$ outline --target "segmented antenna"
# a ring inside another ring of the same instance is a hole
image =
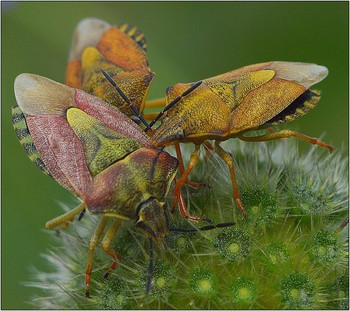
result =
[[[79,222],[83,217],[85,215],[86,209],[84,208],[80,213],[78,219]]]
[[[167,105],[162,112],[159,113],[156,117],[149,125],[151,127],[163,116],[164,112],[165,112],[171,108],[179,101],[185,96],[192,92],[193,91],[199,86],[202,84],[202,81],[200,81],[196,83],[183,93],[179,96],[175,98],[172,102]],[[146,131],[149,129],[147,128],[145,131]]]
[[[146,127],[148,131],[151,128],[147,122],[139,113],[135,107],[130,101],[128,98],[116,84],[114,80],[110,77],[108,73],[102,69],[101,70],[100,70],[104,76],[105,76],[108,81],[117,91],[123,99],[129,106],[133,112],[142,122]]]
[[[185,232],[194,232],[199,230],[202,231],[212,230],[213,229],[227,227],[235,225],[235,222],[229,222],[227,223],[221,223],[214,225],[205,226],[198,228],[174,228],[170,227],[170,231]]]

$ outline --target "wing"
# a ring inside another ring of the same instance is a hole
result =
[[[123,114],[102,101],[81,91],[63,85],[46,78],[29,74],[22,74],[15,79],[15,93],[18,105],[23,113],[30,138],[35,147],[40,159],[44,162],[43,168],[63,186],[80,197],[84,197],[88,188],[92,181],[92,177],[112,162],[116,161],[123,156],[123,152],[144,146],[154,148],[150,143],[148,138],[138,126]],[[115,154],[108,149],[115,151],[115,145],[112,141],[132,141]],[[102,140],[108,141],[105,144]]]
[[[101,20],[93,18],[88,18],[81,21],[77,26],[73,38],[66,75],[66,84],[73,87],[78,88],[103,99],[129,116],[134,115],[128,106],[125,102],[105,78],[99,70],[104,69],[123,91],[135,106],[138,111],[142,113],[146,97],[151,83],[155,74],[150,71],[146,53],[146,40],[142,32],[135,27],[130,26],[126,24],[122,24],[117,27],[113,27]]]
[[[262,71],[273,70],[275,73],[274,77],[262,86],[251,91],[239,104],[232,112],[232,126],[231,134],[256,128],[265,124],[275,124],[290,121],[310,111],[318,102],[320,97],[319,93],[307,90],[313,85],[323,80],[328,74],[328,68],[314,64],[286,62],[271,62],[269,63],[255,65],[259,67],[263,66]]]
[[[37,150],[36,146],[30,133],[26,120],[25,116],[21,109],[17,105],[12,108],[12,122],[18,139],[25,150],[28,156],[31,160],[41,171],[47,175],[52,177],[52,176]]]

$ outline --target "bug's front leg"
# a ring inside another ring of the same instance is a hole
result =
[[[59,225],[63,224],[68,221],[71,221],[75,215],[76,215],[86,208],[84,203],[83,203],[72,210],[62,215],[58,216],[51,220],[47,222],[46,221],[45,227],[50,230],[54,228]]]
[[[229,168],[231,177],[231,180],[233,188],[233,193],[236,200],[238,206],[241,210],[245,219],[247,218],[247,214],[244,208],[240,199],[240,196],[236,181],[233,164],[233,159],[230,153],[226,152],[219,144],[216,140],[215,144],[215,148],[220,157],[225,161]]]
[[[177,157],[180,163],[179,166],[180,174],[183,175],[184,175],[185,171],[183,161],[182,155],[179,143],[175,143],[174,145],[176,150]],[[189,181],[186,177],[186,180],[183,182],[189,185],[194,188],[205,187],[208,185],[204,183],[198,183]]]
[[[186,181],[188,176],[192,170],[195,165],[197,164],[199,155],[200,153],[200,145],[195,145],[195,150],[191,155],[190,161],[189,165],[186,170],[182,175],[180,179],[176,185],[174,190],[173,193],[176,196],[174,197],[179,197],[179,195],[181,191],[182,186]],[[177,202],[173,203],[176,204],[176,203]]]
[[[197,221],[206,221],[210,223],[212,223],[212,220],[208,218],[204,217],[191,216],[188,212],[185,204],[184,199],[182,195],[181,190],[178,195],[174,197],[173,202],[173,207],[171,212],[174,213],[176,203],[178,202],[181,215],[185,218],[190,220]],[[176,177],[175,178],[175,183],[179,182],[178,181]]]
[[[109,274],[115,269],[118,259],[120,262],[120,256],[114,251],[110,249],[110,245],[118,230],[121,222],[121,218],[116,218],[110,228],[109,228],[102,241],[102,246],[105,252],[109,254],[113,259],[114,260],[109,270],[103,277],[108,278]]]
[[[86,290],[85,297],[88,298],[90,297],[89,293],[90,285],[90,278],[92,269],[93,257],[94,250],[104,230],[107,223],[109,217],[107,216],[103,216],[90,239],[89,248],[89,254],[87,266],[86,271]]]

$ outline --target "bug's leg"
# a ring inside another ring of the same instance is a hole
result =
[[[146,101],[145,104],[145,108],[151,108],[164,107],[166,106],[166,102],[165,98],[160,98],[158,99],[153,100],[149,101]]]
[[[163,108],[167,105],[166,104],[165,98],[161,98],[159,99],[153,100],[145,102],[145,106],[144,107],[145,109],[150,108],[164,107]],[[157,117],[158,113],[146,113],[145,115],[144,113],[144,117],[147,121],[151,121],[153,120]]]
[[[238,206],[241,210],[244,218],[247,218],[247,214],[241,202],[240,197],[239,191],[237,185],[234,171],[232,155],[224,150],[219,144],[220,143],[216,141],[215,143],[215,147],[217,152],[221,158],[225,161],[229,168],[230,172],[233,189],[233,193],[236,200]]]
[[[175,143],[174,145],[176,150],[177,157],[180,163],[179,166],[179,168],[181,176],[185,173],[184,164],[183,165],[183,160],[179,143]],[[204,183],[198,183],[189,181],[186,177],[186,180],[183,182],[189,185],[194,188],[202,187],[206,187],[208,185]]]
[[[275,132],[259,136],[252,137],[238,136],[239,139],[246,141],[251,141],[255,142],[273,140],[277,139],[290,137],[292,136],[296,137],[313,144],[328,148],[331,152],[333,151],[333,147],[324,143],[324,142],[320,141],[315,138],[312,138],[307,136],[287,129],[288,130],[282,130]]]
[[[144,108],[154,108],[163,107],[163,109],[166,105],[166,101],[165,98],[160,98],[158,99],[157,99],[145,102],[145,104]],[[155,119],[158,115],[160,113],[146,113],[148,114],[144,114],[144,116],[147,121],[151,121]],[[161,117],[160,120],[162,119]]]
[[[174,145],[176,150],[177,157],[179,161],[179,166],[180,174],[183,175],[185,171],[183,161],[182,155],[179,143],[175,143]]]
[[[155,118],[157,117],[158,113],[143,113],[144,119],[147,121],[151,121]]]
[[[116,218],[110,228],[109,228],[102,241],[102,246],[105,252],[109,254],[113,259],[113,262],[109,270],[103,277],[108,278],[109,274],[115,269],[118,259],[120,262],[120,256],[114,251],[109,248],[111,243],[117,232],[119,228],[121,222],[121,218]]]
[[[185,218],[195,221],[205,221],[211,224],[215,223],[210,219],[205,217],[201,217],[193,216],[189,215],[183,198],[181,191],[180,191],[179,195],[174,197],[173,203],[173,207],[171,212],[174,213],[176,203],[179,202],[179,207],[181,215]],[[177,183],[178,182],[176,176],[175,179],[175,183]]]
[[[180,192],[177,198],[177,199],[179,206],[180,212],[183,217],[187,219],[195,221],[199,221],[208,220],[208,218],[206,218],[194,216],[189,215],[187,209],[182,195],[181,192]],[[211,222],[211,221],[212,220],[208,221]],[[174,211],[174,206],[173,209]]]
[[[180,197],[181,190],[182,186],[186,181],[189,174],[195,165],[197,164],[200,151],[200,145],[195,145],[195,150],[191,155],[190,161],[189,165],[186,170],[182,175],[180,179],[177,183],[173,192],[173,193],[175,196],[175,198],[173,202],[173,210],[176,203]]]
[[[47,222],[46,221],[45,227],[50,230],[54,228],[59,225],[63,224],[68,221],[70,221],[76,215],[81,212],[85,208],[85,204],[83,202],[82,204],[78,206],[72,210],[62,215],[58,216],[51,220]]]
[[[195,145],[195,150],[191,155],[189,165],[186,170],[182,175],[181,173],[181,177],[175,188],[173,192],[176,196],[177,195],[180,193],[182,185],[185,183],[189,174],[192,170],[195,165],[197,164],[200,151],[200,145]]]
[[[207,157],[211,157],[211,155],[212,155],[210,151],[214,151],[214,147],[212,145],[209,141],[204,141],[204,143],[202,144],[204,144]]]
[[[74,221],[74,218],[72,218],[70,219],[64,223],[60,225],[60,229],[63,230],[67,228],[70,224],[71,223]]]
[[[180,195],[182,199],[183,199],[181,191],[180,192],[179,196],[174,196],[172,210],[171,208],[171,213],[174,214],[175,212],[176,203],[179,201],[179,197]],[[175,183],[175,187],[178,182],[178,179],[175,175],[174,179]]]
[[[89,248],[89,254],[87,266],[86,271],[86,290],[85,297],[89,297],[90,282],[90,278],[92,269],[93,257],[94,249],[98,242],[102,234],[107,223],[109,217],[107,216],[103,216],[90,239]]]

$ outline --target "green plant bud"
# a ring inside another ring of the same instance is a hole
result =
[[[172,231],[164,239],[164,244],[170,249],[176,252],[177,252],[181,253],[186,251],[190,251],[191,241],[195,240],[196,233],[192,232],[186,233],[182,232]],[[176,222],[173,227],[182,228],[194,228],[189,224],[187,220],[186,222]]]
[[[234,302],[240,303],[251,304],[255,302],[257,298],[257,293],[256,284],[253,280],[253,279],[246,277],[238,277],[240,278],[236,279],[232,282],[231,291],[231,298],[232,298]]]
[[[212,272],[204,268],[200,268],[195,270],[191,273],[189,282],[190,290],[194,293],[200,296],[205,297],[211,297],[216,296],[218,292],[217,281],[215,277],[213,276]]]
[[[250,237],[248,233],[240,229],[236,228],[237,229],[228,229],[220,233],[215,240],[214,244],[218,252],[224,257],[231,260],[243,260],[249,253],[252,242]]]
[[[283,278],[281,284],[281,301],[284,306],[290,309],[306,309],[310,308],[315,299],[314,296],[314,284],[311,282],[306,274],[302,274],[296,271],[288,275]]]
[[[266,249],[267,249],[266,255],[269,265],[274,266],[280,265],[285,263],[290,257],[289,251],[284,243],[277,241],[268,245]]]
[[[175,272],[172,267],[169,263],[163,260],[155,260],[154,265],[151,283],[151,287],[149,295],[152,297],[165,297],[173,288],[176,281],[176,277]],[[141,282],[141,287],[143,290],[146,286],[147,276],[147,269],[141,276],[142,284]]]
[[[277,209],[276,202],[276,197],[263,189],[256,190],[252,190],[242,193],[241,198],[242,203],[246,210],[249,216],[247,220],[254,222],[256,227],[260,229],[265,228],[276,218]]]
[[[131,309],[134,305],[133,300],[127,297],[127,292],[125,288],[125,283],[121,280],[117,278],[111,278],[110,282],[106,282],[105,288],[101,291],[100,295],[98,295],[97,299],[97,303],[101,309],[107,309],[111,310],[120,309]]]
[[[320,262],[322,262],[331,263],[335,261],[339,255],[339,247],[337,244],[337,239],[331,234],[327,232],[323,231],[320,231],[315,234],[313,240],[314,244],[313,253],[312,251],[313,258]]]

